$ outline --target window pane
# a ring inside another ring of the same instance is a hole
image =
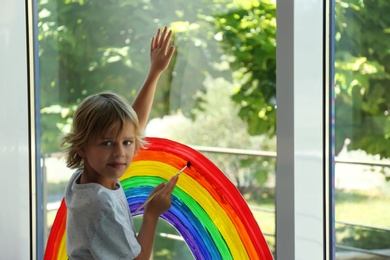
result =
[[[274,1],[263,1],[259,3],[251,1],[145,1],[39,1],[39,33],[41,100],[41,143],[46,181],[45,188],[47,203],[47,221],[48,233],[53,221],[67,181],[73,171],[67,169],[59,151],[59,135],[69,131],[73,113],[79,102],[89,95],[100,91],[111,90],[124,96],[131,102],[142,84],[149,68],[149,43],[157,29],[167,25],[174,30],[173,44],[178,48],[170,66],[160,79],[155,96],[155,100],[145,135],[168,138],[197,148],[216,164],[238,188],[250,206],[272,250],[274,246],[275,217],[274,212],[274,183],[276,139],[275,55],[276,7]],[[185,258],[188,253],[187,247],[175,230],[161,222],[156,233],[164,235],[155,245],[154,254],[155,259]]]
[[[390,187],[389,177],[390,173],[389,162],[390,154],[389,143],[390,121],[389,113],[390,99],[389,85],[390,81],[389,52],[389,33],[390,21],[385,14],[390,10],[390,1],[362,1],[345,0],[336,2],[335,61],[335,102],[336,124],[335,129],[336,143],[335,186],[336,190],[335,217],[337,259],[385,259],[390,259],[390,221],[389,217]]]

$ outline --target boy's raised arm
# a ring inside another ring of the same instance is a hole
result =
[[[170,46],[170,42],[172,33],[166,26],[162,32],[158,29],[156,36],[152,37],[150,49],[150,68],[147,76],[145,81],[138,94],[132,106],[137,114],[141,127],[145,128],[150,112],[152,106],[157,83],[161,75],[168,67],[172,57],[175,50],[175,46]]]

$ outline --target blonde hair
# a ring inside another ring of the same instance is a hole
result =
[[[122,130],[126,120],[130,120],[133,124],[135,129],[135,149],[143,148],[146,143],[144,139],[143,133],[139,123],[137,115],[126,99],[114,93],[108,92],[102,92],[88,97],[82,101],[76,110],[73,119],[72,132],[62,138],[62,143],[66,157],[67,168],[78,168],[83,166],[83,159],[77,152],[77,150],[81,149],[87,144],[92,141],[96,141],[110,131],[114,131],[114,133],[118,133]]]

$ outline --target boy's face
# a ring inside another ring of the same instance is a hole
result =
[[[77,152],[84,160],[84,170],[82,178],[85,182],[93,182],[98,183],[110,189],[114,189],[116,186],[116,180],[123,175],[127,168],[129,167],[135,152],[135,128],[133,124],[130,120],[127,120],[124,125],[122,130],[117,134],[113,132],[108,132],[101,139],[91,142]]]

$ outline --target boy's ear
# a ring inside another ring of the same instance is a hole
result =
[[[76,150],[78,155],[83,158],[84,158],[86,154],[85,155],[85,151],[84,148],[80,148],[82,149],[78,149]]]

